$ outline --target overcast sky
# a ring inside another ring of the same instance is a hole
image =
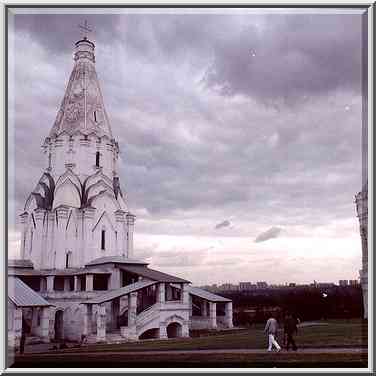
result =
[[[118,170],[130,209],[137,215],[135,230],[135,257],[148,260],[151,267],[186,278],[197,284],[264,280],[270,283],[291,282],[334,281],[357,278],[361,263],[361,247],[357,220],[353,201],[362,184],[361,131],[361,16],[357,14],[295,14],[287,10],[282,13],[251,12],[222,10],[218,14],[152,13],[144,9],[142,13],[81,15],[16,14],[9,33],[9,173],[10,257],[18,255],[19,239],[18,215],[22,212],[25,201],[43,172],[43,158],[40,147],[52,126],[73,66],[73,45],[82,36],[77,26],[86,18],[94,30],[89,37],[96,43],[96,67],[113,133],[121,149]]]

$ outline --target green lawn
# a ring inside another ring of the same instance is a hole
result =
[[[263,325],[256,325],[255,327],[238,331],[222,332],[218,332],[214,335],[185,339],[157,340],[147,340],[139,342],[126,343],[122,344],[100,344],[85,346],[81,348],[69,349],[63,351],[72,351],[76,352],[81,351],[87,352],[106,351],[115,351],[130,350],[134,351],[157,350],[189,350],[212,349],[260,349],[265,348],[267,343],[265,334],[263,332]],[[344,347],[351,346],[356,347],[363,346],[367,346],[367,324],[363,321],[354,319],[352,320],[337,320],[321,321],[323,325],[303,327],[299,329],[296,339],[297,344],[300,348],[309,347]]]
[[[266,337],[263,332],[263,324],[248,329],[209,333],[204,337],[169,340],[150,340],[121,344],[99,344],[51,352],[47,354],[26,354],[22,356],[16,356],[13,367],[31,368],[38,367],[62,368],[67,367],[120,367],[140,367],[161,368],[175,367],[179,368],[206,367],[250,367],[254,368],[293,367],[317,368],[324,367],[367,367],[367,353],[325,352],[315,353],[293,352],[269,353],[265,352],[248,354],[236,353],[188,353],[172,354],[167,350],[240,349],[266,349]],[[332,320],[320,323],[324,325],[301,327],[296,338],[297,343],[300,348],[352,347],[367,346],[367,323],[361,320]],[[166,353],[145,355],[145,350],[166,350]],[[133,353],[140,350],[139,354]]]

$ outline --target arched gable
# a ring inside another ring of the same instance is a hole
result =
[[[84,181],[83,186],[83,191],[82,206],[90,206],[90,200],[101,191],[105,190],[112,191],[112,183],[111,179],[106,176],[100,169],[96,173],[90,176]]]
[[[42,176],[40,180],[40,182],[42,182],[46,184],[53,193],[55,188],[55,183],[53,178],[49,173],[45,172]]]
[[[58,189],[59,185],[63,184],[67,179],[71,179],[70,180],[77,188],[80,193],[80,197],[81,195],[82,185],[80,180],[79,177],[75,174],[69,169],[67,170],[66,170],[64,174],[59,177],[56,183],[56,190]]]
[[[86,189],[101,180],[105,182],[108,186],[112,187],[112,183],[111,179],[100,170],[99,169],[96,173],[90,176],[85,180],[84,184]]]
[[[104,180],[98,180],[98,181],[88,187],[86,185],[85,189],[85,193],[87,200],[89,200],[100,193],[104,191],[109,191],[110,195],[113,191],[113,190],[111,186],[107,184],[108,183]]]
[[[24,211],[31,212],[37,208],[38,207],[37,204],[35,196],[32,194],[30,194],[26,201],[24,208]]]
[[[60,205],[64,205],[72,207],[80,208],[81,204],[81,194],[78,188],[72,181],[69,177],[64,182],[60,184],[56,187],[53,208],[55,208]]]
[[[34,190],[29,196],[26,201],[24,209],[26,211],[30,211],[36,208],[40,208],[51,209],[54,195],[54,191],[55,187],[54,181],[52,177],[49,173],[43,173],[42,177],[39,180]]]
[[[42,187],[43,191],[44,202],[44,206],[48,209],[51,209],[53,202],[53,193],[47,184],[41,181],[38,184],[38,186]]]
[[[103,191],[93,197],[88,201],[88,205],[97,209],[99,209],[99,212],[103,211],[114,212],[120,209],[120,205],[116,199],[114,194],[108,191]]]

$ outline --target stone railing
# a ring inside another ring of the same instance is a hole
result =
[[[137,315],[136,319],[136,323],[137,327],[143,326],[155,318],[155,315],[158,315],[160,311],[160,304],[157,303],[149,307]]]
[[[171,310],[180,309],[178,310],[185,309],[189,309],[189,304],[185,304],[181,301],[183,300],[176,300],[174,301],[166,301],[163,303],[161,305],[160,309],[163,310]]]
[[[96,290],[94,291],[47,291],[39,292],[39,293],[43,298],[58,299],[80,299],[84,300],[91,299],[98,296],[103,294],[107,292],[104,290],[102,291]]]

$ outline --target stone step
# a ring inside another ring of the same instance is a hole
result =
[[[106,333],[106,343],[114,344],[119,343],[127,342],[127,339],[122,337],[120,334],[120,332],[116,333]],[[91,344],[97,343],[97,335],[95,334],[91,334],[91,335],[87,337],[86,343]]]
[[[26,336],[25,343],[27,345],[38,344],[43,343],[41,337],[35,336]]]

